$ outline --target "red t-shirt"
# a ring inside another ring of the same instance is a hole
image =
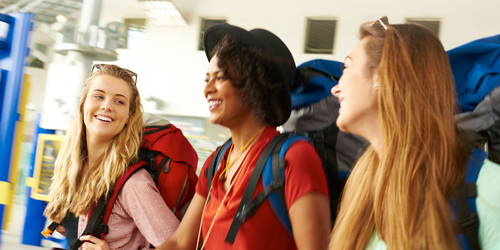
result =
[[[217,217],[206,244],[205,249],[209,250],[232,249],[297,249],[295,242],[276,216],[267,198],[253,216],[248,216],[245,222],[241,225],[233,245],[224,241],[236,212],[255,165],[261,153],[273,137],[278,134],[275,127],[268,126],[256,142],[251,148],[246,157],[246,163],[241,170],[240,176],[228,194],[225,201]],[[288,209],[300,197],[311,192],[318,192],[328,197],[328,188],[324,172],[321,165],[321,161],[312,144],[304,141],[298,141],[289,148],[285,156],[286,165],[285,170],[285,201]],[[202,222],[202,234],[204,240],[218,208],[225,194],[223,187],[225,182],[219,179],[220,173],[225,167],[228,150],[227,150],[213,179],[211,187],[211,199],[206,206]],[[214,153],[204,162],[196,189],[201,196],[207,197],[207,178],[205,174]],[[253,198],[263,190],[262,176],[256,187]]]

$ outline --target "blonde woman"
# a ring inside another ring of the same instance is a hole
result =
[[[85,242],[80,249],[149,249],[151,245],[157,246],[171,236],[179,224],[178,220],[162,199],[152,177],[144,168],[130,177],[119,194],[111,212],[108,223],[110,229],[103,241],[93,236],[81,235],[86,226],[89,214],[102,196],[108,194],[116,181],[125,171],[130,164],[137,161],[143,124],[140,97],[136,84],[137,74],[114,65],[94,65],[91,75],[87,80],[79,100],[78,110],[73,118],[55,165],[54,176],[49,195],[51,199],[45,211],[46,217],[65,226],[65,221],[70,221],[75,214],[78,218],[78,238]],[[67,232],[75,229],[66,227]],[[64,229],[57,230],[64,233]]]
[[[459,249],[452,226],[453,214],[450,208],[450,198],[464,178],[467,159],[470,153],[461,146],[455,129],[454,116],[456,109],[454,86],[449,60],[438,38],[429,30],[421,26],[411,24],[389,25],[386,17],[376,21],[363,24],[360,29],[360,42],[346,58],[344,72],[337,86],[332,89],[332,93],[339,98],[340,104],[339,116],[336,122],[340,130],[362,136],[371,144],[353,169],[345,188],[336,223],[331,238],[330,249]],[[485,159],[477,181],[478,196],[476,202],[479,219],[479,243],[483,249],[500,249],[500,235],[497,230],[500,225],[500,186],[490,180],[500,177],[500,166]]]

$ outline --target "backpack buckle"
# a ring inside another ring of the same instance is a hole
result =
[[[237,218],[242,224],[246,219],[248,211],[247,210],[246,205],[244,205],[241,212],[237,212],[235,216],[235,218]]]
[[[322,141],[326,138],[325,137],[324,131],[315,131],[317,132],[313,133],[313,139],[316,143],[318,141]]]
[[[241,211],[236,213],[235,218],[237,218],[241,223],[245,222],[246,218],[249,216],[253,216],[253,215],[256,211],[257,210],[255,204],[252,202],[251,202],[248,204],[243,205],[243,206]],[[257,207],[258,209],[258,206]]]
[[[95,231],[98,233],[103,233],[108,234],[109,232],[109,228],[106,224],[102,223],[101,223],[96,227]]]
[[[468,217],[461,220],[459,222],[460,229],[462,233],[463,233],[470,230],[477,230],[479,226],[479,221],[477,213],[473,213],[468,216]]]
[[[283,187],[285,183],[285,179],[284,178],[280,178],[276,180],[274,180],[272,181],[269,186],[271,186],[273,190],[277,190]]]

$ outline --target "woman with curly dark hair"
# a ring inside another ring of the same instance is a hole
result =
[[[232,141],[221,156],[213,178],[209,178],[209,166],[214,156],[215,152],[206,160],[200,175],[196,193],[189,208],[178,229],[171,238],[157,249],[249,249],[327,249],[330,230],[330,212],[327,182],[318,156],[313,145],[305,141],[296,142],[288,150],[285,156],[285,169],[284,199],[292,229],[290,233],[281,223],[269,201],[265,199],[255,213],[243,220],[235,237],[230,241],[227,237],[248,183],[257,162],[264,149],[279,132],[275,129],[288,119],[291,111],[291,100],[289,87],[295,76],[295,64],[292,56],[285,44],[273,34],[265,30],[259,29],[248,31],[227,24],[210,27],[204,34],[204,43],[207,57],[210,62],[206,77],[204,93],[209,105],[211,122],[227,127],[231,131]],[[252,197],[256,197],[264,188],[262,181],[258,181]]]

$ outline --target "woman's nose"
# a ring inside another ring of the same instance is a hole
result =
[[[101,109],[107,111],[111,111],[112,109],[111,100],[107,100],[103,102],[101,106]]]
[[[209,95],[208,94],[213,92],[214,90],[214,81],[213,79],[209,79],[206,83],[204,90],[204,91],[205,96]]]

